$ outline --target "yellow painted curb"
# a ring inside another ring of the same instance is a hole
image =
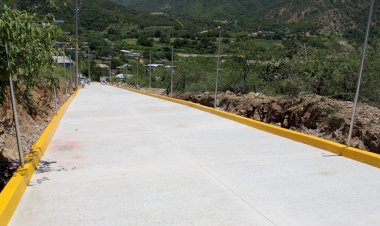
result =
[[[375,167],[380,168],[380,155],[366,151],[353,148],[349,147],[345,145],[334,142],[287,129],[268,124],[244,117],[198,104],[191,102],[160,95],[149,93],[134,89],[123,87],[117,87],[127,90],[138,93],[157,98],[169,101],[188,106],[225,118],[229,119],[254,128],[264,131],[302,143],[318,148],[364,163]]]
[[[38,141],[33,146],[32,150],[25,158],[25,164],[23,168],[19,168],[0,194],[0,226],[6,226],[11,219],[23,194],[27,187],[34,173],[54,134],[65,112],[79,91],[80,90],[76,90],[67,101],[59,110],[42,134]]]

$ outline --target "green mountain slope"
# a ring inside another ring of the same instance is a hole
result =
[[[217,26],[212,23],[193,19],[180,18],[174,15],[150,15],[152,14],[137,11],[126,6],[111,0],[82,0],[80,7],[80,42],[90,42],[91,47],[99,52],[99,54],[107,54],[118,48],[125,46],[126,39],[136,39],[141,36],[153,37],[157,37],[156,32],[161,32],[173,37],[189,35]],[[7,3],[11,6],[23,10],[40,15],[47,15],[52,14],[58,20],[64,20],[64,23],[59,25],[67,32],[74,33],[74,5],[73,1],[66,1],[58,2],[56,7],[40,4],[42,0],[17,0],[13,1],[9,0]]]
[[[186,27],[187,30],[192,31],[195,29],[205,29],[200,27],[207,25],[207,23],[195,20],[185,19],[181,19],[181,23],[178,22],[176,16],[153,15],[137,11],[123,5],[112,0],[82,0],[80,6],[80,24],[83,29],[99,31],[104,31],[110,26],[121,24],[137,25],[142,27],[153,26],[159,26]],[[35,7],[31,7],[42,0],[18,0],[14,1],[10,1],[13,6],[26,11],[44,15],[51,13],[58,19],[62,19],[67,22],[63,25],[65,27],[73,25],[73,18],[74,14],[73,9],[73,1],[65,1],[58,3],[57,8],[46,6],[34,8]]]
[[[197,18],[220,19],[230,19],[239,18],[243,15],[253,15],[269,5],[273,5],[274,3],[283,2],[283,0],[117,0],[117,1],[139,10],[151,12],[156,11],[161,11],[183,16],[187,16]]]
[[[340,33],[355,36],[362,31],[365,26],[369,2],[366,0],[316,0],[245,0],[114,0],[140,10],[151,12],[156,11],[161,11],[177,15],[190,17],[223,20],[228,20],[233,23],[236,20],[245,27],[256,27],[290,29],[297,31],[307,31],[316,32],[324,34]],[[380,4],[376,4],[376,8],[374,24],[378,24],[376,16],[380,14]]]

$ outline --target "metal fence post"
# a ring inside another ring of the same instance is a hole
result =
[[[149,87],[149,92],[151,92],[152,80],[152,60],[151,51],[150,53],[150,61],[149,70],[150,74]]]
[[[67,98],[67,84],[68,86],[67,80],[66,65],[66,61],[65,50],[63,56],[64,71],[65,85],[65,95]]]
[[[367,27],[362,53],[362,57],[361,64],[357,86],[352,113],[348,138],[347,142],[347,146],[350,146],[351,144],[352,137],[354,124],[356,119],[356,114],[358,102],[360,91],[361,83],[363,75],[363,71],[365,66],[366,53],[368,42],[373,13],[374,5],[374,0],[371,0],[368,18]]]
[[[172,44],[172,57],[171,62],[172,60],[171,65],[172,63],[171,68],[171,89],[170,94],[171,92],[171,97],[173,97],[173,84],[174,68],[174,47]]]
[[[88,77],[89,79],[88,84],[90,84],[91,76],[91,66],[90,51],[90,46],[88,49]]]
[[[136,88],[138,88],[139,76],[139,69],[140,57],[138,57],[137,60],[137,68],[136,83]]]
[[[220,70],[220,57],[221,41],[221,30],[220,26],[218,27],[220,32],[219,35],[218,51],[217,64],[217,71],[216,76],[215,89],[214,106],[215,109],[217,106],[217,96],[218,86],[218,82]]]
[[[19,127],[19,123],[16,105],[16,100],[14,91],[12,74],[10,72],[9,79],[10,85],[11,99],[12,103],[13,115],[15,125],[16,137],[17,141],[18,153],[19,157],[20,165],[22,168],[24,165],[24,156],[23,156],[21,143]],[[11,64],[10,66],[9,56],[8,43],[5,44],[5,45],[7,60],[8,70],[10,70]]]
[[[110,61],[109,72],[109,76],[110,84],[112,84],[112,58]]]
[[[70,65],[70,78],[71,76],[70,80],[70,84],[71,88],[70,87],[70,92],[71,94],[74,88],[74,72],[75,74],[73,67],[74,66],[73,63],[71,56],[70,58],[70,62],[71,60]]]
[[[57,114],[57,97],[56,88],[54,84],[53,86],[53,91],[54,103],[55,105],[54,106],[55,114]]]
[[[53,91],[54,107],[54,113],[57,114],[57,98],[56,87],[54,79],[58,76],[56,76],[57,72],[57,66],[55,65],[53,65],[54,69],[53,70]],[[58,61],[58,59],[56,60]],[[58,66],[58,62],[57,63]]]

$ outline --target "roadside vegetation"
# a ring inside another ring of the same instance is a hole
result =
[[[12,113],[10,89],[10,82],[13,83],[16,102],[16,106],[19,117],[21,136],[21,149],[24,155],[28,153],[38,134],[43,131],[50,116],[54,114],[54,110],[53,95],[57,96],[57,100],[58,105],[64,102],[68,93],[65,88],[68,88],[64,80],[65,70],[56,67],[52,57],[61,54],[56,45],[57,40],[60,40],[63,36],[62,30],[51,22],[49,18],[44,16],[38,16],[3,5],[0,8],[0,192],[19,165],[16,145],[15,132],[14,128],[15,124]],[[54,94],[54,88],[57,92]]]
[[[53,65],[53,56],[58,55],[58,51],[55,45],[55,41],[61,37],[62,33],[58,27],[48,22],[34,16],[29,15],[25,12],[23,12],[3,6],[0,16],[0,97],[0,102],[3,102],[6,94],[9,88],[9,79],[13,78],[16,88],[16,92],[23,96],[26,105],[34,105],[29,98],[31,90],[37,85],[45,84],[51,87],[58,84],[58,77],[52,74],[46,73],[46,70],[51,69]]]
[[[251,28],[230,22],[190,19],[167,14],[153,14],[137,12],[111,1],[97,0],[83,3],[81,10],[80,42],[89,44],[92,53],[98,58],[90,64],[95,81],[101,76],[107,76],[109,71],[95,67],[100,63],[111,64],[114,75],[121,73],[131,75],[128,80],[133,86],[139,79],[139,85],[145,86],[149,85],[149,70],[146,66],[149,62],[149,55],[152,54],[152,63],[170,64],[171,56],[171,45],[175,50],[175,84],[174,88],[176,92],[195,91],[213,91],[214,87],[216,67],[216,55],[219,33],[218,26],[222,26],[222,67],[220,91],[231,91],[237,93],[260,92],[270,95],[297,96],[307,94],[315,94],[349,101],[353,99],[359,68],[362,42],[365,23],[360,16],[354,23],[364,22],[354,31],[341,28],[342,32],[324,27],[321,20],[319,25],[314,17],[310,17],[311,22],[304,21],[296,27],[284,24],[277,26],[279,22],[273,18],[272,25],[265,28]],[[380,79],[378,75],[380,60],[379,47],[378,43],[380,38],[375,28],[371,35],[366,68],[361,95],[361,101],[380,106],[379,91]],[[49,9],[57,17],[65,20],[63,27],[66,32],[72,32],[72,6],[66,5],[59,10]],[[153,69],[153,86],[157,88],[168,88],[169,72],[164,68]],[[142,55],[139,65],[139,77],[137,80],[137,59],[121,53],[120,50],[131,50]],[[82,62],[82,74],[87,76],[87,64]],[[118,71],[117,67],[127,64],[132,66]],[[100,59],[106,56],[112,56],[111,62]],[[84,49],[80,59],[86,59]],[[324,12],[321,8],[318,13]]]

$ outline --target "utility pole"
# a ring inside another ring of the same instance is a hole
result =
[[[373,13],[374,7],[374,0],[371,0],[368,18],[367,27],[362,53],[362,57],[361,64],[357,86],[352,113],[350,126],[348,138],[347,142],[347,146],[351,146],[351,144],[353,129],[356,117],[357,106],[358,104],[358,100],[360,92],[361,83],[363,75],[364,67],[365,65],[366,53],[368,42]]]
[[[79,83],[78,79],[79,77],[79,54],[78,35],[79,17],[79,9],[78,0],[75,0],[75,37],[76,41],[75,48],[75,59],[76,63],[75,72],[75,88],[78,89]]]
[[[218,49],[217,66],[216,78],[215,89],[214,104],[214,108],[218,107],[217,106],[217,96],[218,86],[218,82],[220,70],[220,59],[221,43],[221,28],[222,27],[218,26],[219,32],[219,36]]]
[[[10,73],[9,76],[10,87],[11,95],[12,107],[13,111],[13,115],[15,126],[16,136],[17,142],[18,152],[20,164],[21,167],[25,166],[24,165],[24,159],[23,155],[22,150],[20,135],[19,127],[19,123],[16,105],[16,101],[13,84],[13,79],[12,75],[10,71],[11,65],[9,59],[8,43],[5,43],[6,54],[7,60],[8,69]]]
[[[172,48],[171,59],[172,57],[171,62],[171,90],[170,94],[171,92],[171,97],[173,97],[173,84],[174,68],[174,47],[172,44]]]

